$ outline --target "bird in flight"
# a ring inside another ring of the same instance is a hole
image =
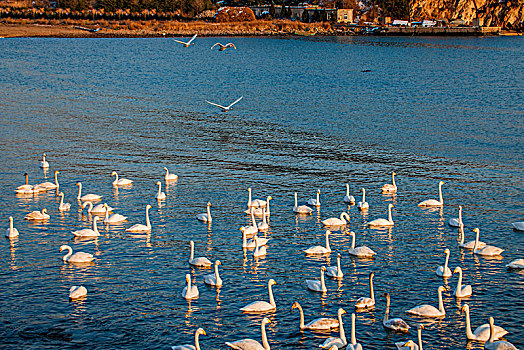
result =
[[[225,45],[222,44],[217,42],[211,47],[211,51],[215,46],[219,45],[219,51],[223,51],[228,48],[230,47],[234,47],[232,48],[236,49],[236,47],[233,43],[229,43]]]
[[[243,96],[242,96],[228,106],[223,106],[206,100],[206,102],[212,105],[216,106],[220,108],[225,112],[230,111],[228,110],[232,109],[232,106],[239,102],[241,99],[242,101]]]
[[[183,45],[186,47],[189,47],[190,45],[194,45],[193,41],[197,36],[197,34],[195,34],[188,42],[178,41],[180,40],[173,39],[174,41]]]

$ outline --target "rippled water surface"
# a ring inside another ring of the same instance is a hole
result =
[[[348,335],[356,298],[368,295],[368,274],[374,271],[377,306],[371,311],[357,313],[356,336],[366,349],[394,349],[394,342],[417,338],[414,330],[408,335],[386,333],[381,324],[385,309],[384,291],[392,294],[391,316],[405,318],[413,327],[424,322],[424,349],[482,348],[482,343],[466,342],[463,304],[470,304],[473,327],[485,323],[490,315],[509,332],[506,338],[522,349],[524,345],[524,273],[504,268],[512,260],[524,257],[524,234],[511,230],[511,222],[524,220],[523,94],[524,48],[521,38],[219,38],[237,44],[237,51],[209,51],[216,38],[197,38],[195,47],[183,48],[169,39],[0,39],[1,170],[0,175],[2,236],[12,215],[20,237],[2,242],[0,249],[0,336],[3,348],[49,348],[168,349],[171,345],[191,343],[196,329],[201,326],[208,334],[201,337],[202,349],[226,349],[224,342],[249,337],[260,341],[261,315],[243,315],[238,309],[254,300],[268,300],[267,281],[273,277],[277,311],[269,314],[268,336],[272,349],[315,349],[328,335],[298,331],[298,311],[289,311],[294,300],[303,304],[307,320],[323,315],[333,317],[341,306]],[[326,279],[328,292],[323,295],[306,290],[305,279],[319,279],[319,266],[336,264],[336,254],[318,258],[306,257],[301,250],[325,242],[321,220],[345,211],[351,216],[350,226],[331,235],[331,247],[342,254],[343,281]],[[239,227],[249,223],[246,208],[248,186],[257,199],[272,195],[268,255],[254,260],[251,249],[243,253]],[[90,227],[91,216],[81,211],[76,199],[78,180],[86,193],[95,193],[129,219],[120,226],[100,227],[101,235],[97,240],[75,240],[70,231]],[[458,205],[463,205],[467,241],[474,239],[472,229],[479,226],[482,240],[505,249],[502,259],[485,259],[458,248],[456,230],[447,225],[447,219],[457,216]],[[32,184],[50,180],[58,169],[60,188],[73,209],[59,213],[59,199],[53,191],[33,197],[17,197],[12,190],[23,183],[26,171]],[[195,241],[197,255],[219,260],[224,286],[218,290],[203,284],[203,276],[213,270],[189,267],[189,240]],[[445,281],[433,272],[444,261],[444,248],[451,249],[450,267],[462,266],[465,283],[473,285],[473,296],[464,300],[454,299],[456,275]],[[432,322],[410,318],[403,311],[420,304],[437,305],[437,286],[444,285],[445,318]],[[58,249],[63,243],[96,256],[94,264],[81,266],[63,263]],[[302,202],[313,197],[320,188],[322,206],[309,217],[294,216],[292,209],[294,191]],[[364,213],[343,203],[346,182],[358,200],[361,188],[366,188],[370,210]],[[351,230],[356,232],[357,245],[366,244],[378,253],[373,261],[350,258]],[[124,228],[144,221],[144,205],[151,204],[152,233],[140,235],[125,233]],[[386,215],[387,203],[393,203],[394,228],[387,230],[369,229],[365,223]],[[438,196],[438,181],[443,179],[444,208],[419,209],[417,202]],[[200,297],[189,303],[180,295],[188,272],[200,290]],[[88,288],[88,298],[69,303],[68,288],[79,283]],[[112,188],[110,173],[114,170],[135,182],[131,188]],[[382,184],[391,182],[390,172],[397,171],[398,194],[394,197],[380,194]],[[46,207],[51,217],[46,223],[29,223],[23,216]],[[244,99],[229,113],[222,113],[204,100],[227,104],[242,95]],[[211,201],[213,221],[209,226],[194,219]],[[163,166],[180,175],[178,181],[165,188]],[[159,204],[155,199],[159,179],[168,198]],[[51,166],[46,175],[38,165],[44,151]]]

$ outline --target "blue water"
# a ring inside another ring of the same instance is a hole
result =
[[[6,229],[11,215],[20,233],[19,239],[4,240],[0,248],[0,336],[3,348],[169,348],[173,345],[191,343],[197,327],[205,328],[207,336],[201,336],[202,349],[226,349],[224,342],[249,337],[260,341],[261,315],[243,315],[238,309],[254,300],[268,300],[266,282],[273,277],[277,311],[269,314],[268,337],[272,349],[313,349],[328,336],[298,331],[298,311],[289,311],[294,300],[301,302],[308,320],[322,315],[334,317],[340,306],[349,313],[343,317],[348,338],[355,299],[368,295],[367,275],[375,271],[375,310],[357,313],[356,337],[366,349],[394,349],[394,342],[417,338],[415,330],[408,335],[386,333],[381,324],[385,308],[384,291],[392,294],[391,317],[402,317],[415,327],[419,322],[403,312],[419,304],[437,305],[437,287],[445,284],[446,318],[427,325],[423,332],[424,347],[434,349],[466,348],[482,350],[482,343],[466,342],[464,317],[459,306],[470,304],[473,328],[486,322],[490,315],[510,333],[505,338],[523,349],[524,273],[505,269],[507,262],[524,257],[524,234],[511,230],[511,222],[524,220],[523,90],[524,44],[520,38],[411,38],[340,37],[329,38],[197,38],[195,47],[183,48],[169,39],[0,39],[0,161],[0,216]],[[319,279],[319,266],[336,264],[335,253],[328,258],[306,258],[301,250],[325,242],[321,219],[336,216],[346,210],[352,219],[348,229],[357,232],[357,245],[367,245],[377,252],[375,260],[353,259],[346,253],[351,241],[346,229],[331,236],[331,247],[342,254],[344,277],[340,285],[328,278],[325,296],[306,290],[305,279]],[[273,196],[267,257],[257,259],[242,251],[239,227],[250,222],[245,214],[248,186],[257,198]],[[82,181],[85,193],[97,193],[119,213],[130,217],[122,226],[102,227],[98,240],[76,241],[70,231],[90,227],[91,216],[78,212],[77,182]],[[482,241],[504,248],[503,259],[483,259],[457,247],[457,231],[447,225],[448,218],[457,216],[457,205],[463,205],[467,241],[473,239],[472,228],[480,227]],[[28,198],[14,196],[14,188],[23,183],[26,171],[32,184],[52,179],[53,170],[59,170],[60,189],[73,209],[60,214],[55,191]],[[225,285],[218,290],[204,285],[202,276],[213,270],[192,268],[187,263],[190,239],[196,242],[196,255],[221,260],[220,270]],[[473,296],[458,302],[453,295],[457,276],[444,281],[433,273],[443,263],[445,247],[451,250],[450,267],[462,266],[465,282],[473,287]],[[65,265],[58,250],[61,244],[96,255],[95,264],[88,266]],[[313,197],[319,187],[323,206],[310,217],[296,217],[292,211],[294,191],[302,202]],[[342,202],[347,182],[358,201],[360,188],[366,188],[370,210],[364,214]],[[180,176],[178,182],[164,189],[168,199],[159,205],[154,198],[165,165]],[[135,223],[144,223],[144,205],[152,204],[150,235],[130,235],[123,230]],[[416,204],[426,198],[437,198],[437,181],[445,181],[443,210],[420,209]],[[392,230],[367,229],[366,222],[386,215],[387,203],[394,203]],[[200,289],[200,298],[189,303],[180,296],[188,272]],[[114,190],[109,174],[114,170],[135,181],[132,188]],[[28,212],[46,207],[52,218],[45,223],[30,223],[23,219]],[[395,197],[380,195],[380,186],[391,181],[390,171],[396,171],[399,190]],[[74,284],[88,287],[87,298],[69,303],[68,290]],[[194,218],[211,201],[213,222],[209,227]],[[227,104],[244,95],[244,99],[226,114],[204,101]],[[217,41],[234,42],[238,49],[221,52],[208,50]],[[37,166],[44,151],[52,167],[46,174]]]

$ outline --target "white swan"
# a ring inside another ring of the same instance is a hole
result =
[[[28,182],[28,173],[24,173],[25,179],[25,184],[18,186],[15,191],[18,190],[31,190],[33,189],[33,185],[29,185]]]
[[[72,286],[69,291],[69,299],[71,300],[75,300],[86,296],[87,294],[87,289],[83,286]]]
[[[461,240],[459,244],[459,247],[466,249],[473,250],[475,246],[476,240],[469,241],[468,243],[464,243],[465,238],[464,231],[461,229],[459,229],[459,233],[461,237]],[[482,248],[486,246],[486,243],[481,241],[478,241],[477,244],[477,248]]]
[[[344,202],[351,205],[355,204],[355,200],[354,196],[350,195],[349,190],[349,184],[346,184],[346,194],[344,198],[343,199]]]
[[[423,350],[421,332],[424,327],[423,325],[418,325],[417,328],[418,342],[418,346],[414,341],[410,340],[406,342],[396,342],[395,345],[397,349],[398,350]]]
[[[37,187],[47,191],[48,190],[55,189],[59,188],[59,185],[57,177],[60,172],[57,170],[55,170],[54,174],[55,182],[53,183],[48,181],[34,186]]]
[[[207,204],[207,212],[205,213],[201,213],[196,215],[196,218],[200,221],[207,223],[211,223],[212,221],[212,217],[210,211],[211,204],[209,201]]]
[[[45,168],[49,168],[49,164],[46,160],[46,155],[44,152],[42,159],[42,161],[40,163],[40,168],[47,169]]]
[[[269,230],[269,227],[266,214],[266,207],[263,207],[262,210],[263,213],[262,218],[262,222],[258,223],[257,228],[259,232],[264,232]],[[254,211],[253,214],[254,216]]]
[[[257,233],[258,231],[258,227],[256,226],[252,226],[253,225],[249,226],[243,226],[238,229],[244,234],[242,235],[249,235],[251,236]]]
[[[524,269],[524,259],[516,259],[505,266],[509,269]]]
[[[256,208],[254,207],[248,207],[248,209],[244,211],[245,213],[250,215],[251,214],[251,210],[253,210],[253,214],[258,217],[260,217],[264,215],[264,208],[265,210],[265,216],[270,216],[270,208],[269,201],[273,199],[270,195],[266,199],[266,205],[263,207]]]
[[[262,244],[258,243],[258,237],[255,235],[253,238],[255,244],[255,248],[253,252],[253,256],[255,257],[259,257],[264,256],[267,254],[267,247],[264,245],[260,245]]]
[[[68,245],[63,245],[59,247],[59,252],[63,252],[62,251],[67,249],[68,253],[62,257],[63,262],[74,263],[91,263],[94,258],[92,254],[83,252],[77,252],[73,254],[73,252],[72,248]]]
[[[452,227],[464,227],[464,225],[462,219],[462,206],[458,206],[459,210],[458,218],[450,218],[448,222],[448,225]]]
[[[100,236],[100,234],[97,228],[97,220],[98,222],[100,217],[96,216],[93,218],[93,222],[92,229],[85,229],[74,231],[71,232],[77,237],[95,237]]]
[[[392,204],[388,204],[388,219],[384,219],[382,218],[376,219],[368,223],[369,228],[370,227],[389,227],[394,225],[394,223],[392,219],[392,214],[391,209],[395,206]]]
[[[397,192],[397,186],[395,182],[395,177],[396,173],[394,172],[392,172],[392,184],[384,184],[382,187],[382,193],[387,194],[393,194]]]
[[[109,207],[106,202],[104,205],[106,209],[105,216],[103,222],[106,224],[118,224],[128,219],[127,218],[127,217],[117,213],[113,214],[110,217],[109,214]]]
[[[348,345],[346,349],[349,350],[363,350],[363,348],[361,344],[356,342],[358,341],[356,339],[355,328],[356,318],[355,314],[352,314],[352,320],[351,339],[351,343],[349,344]]]
[[[474,332],[471,331],[470,315],[469,304],[465,304],[461,309],[462,312],[465,312],[466,316],[466,335],[468,340],[474,340],[484,342],[488,341],[490,337],[490,327],[488,323],[482,325],[476,328]],[[494,326],[494,341],[501,338],[508,333],[505,329],[499,326]]]
[[[339,323],[338,319],[330,318],[317,318],[313,320],[306,324],[304,324],[304,314],[303,310],[301,306],[298,302],[294,302],[290,310],[298,309],[300,313],[300,323],[299,328],[300,330],[323,331],[328,331],[339,327]],[[339,311],[343,309],[339,309]]]
[[[200,257],[194,258],[194,241],[190,240],[190,257],[188,261],[190,265],[202,267],[209,267],[213,264],[210,260],[205,257]]]
[[[445,252],[446,256],[444,265],[442,266],[438,266],[438,267],[435,272],[438,276],[444,277],[447,278],[452,276],[452,272],[450,268],[448,266],[450,254],[450,250],[446,248],[444,252]]]
[[[165,193],[161,191],[161,182],[157,180],[156,185],[158,185],[158,191],[155,197],[158,201],[165,200],[166,196],[166,194]]]
[[[77,199],[84,202],[87,201],[96,201],[101,200],[102,196],[101,196],[94,194],[87,194],[83,196],[81,195],[82,189],[82,183],[80,182],[76,183],[76,184],[79,188]]]
[[[223,283],[222,279],[220,277],[218,269],[218,265],[221,265],[221,262],[218,260],[215,261],[214,269],[214,273],[212,274],[204,275],[204,282],[209,285],[220,287]]]
[[[262,237],[258,237],[255,232],[255,234],[253,238],[248,240],[246,235],[244,232],[246,231],[242,231],[243,242],[242,247],[245,248],[255,248],[257,243],[260,246],[266,245],[269,239],[264,238]],[[255,242],[255,237],[257,240],[256,244]]]
[[[341,255],[339,252],[337,255],[337,266],[333,266],[327,267],[326,274],[331,277],[341,279],[339,278],[343,278],[344,275],[341,269]]]
[[[362,189],[362,200],[357,204],[357,208],[360,210],[365,210],[369,209],[369,205],[366,201],[365,195],[366,191],[363,187]]]
[[[346,311],[341,308],[338,309],[339,333],[339,337],[328,337],[320,347],[325,349],[329,349],[331,347],[335,345],[341,348],[347,345],[347,339],[346,339],[344,330],[343,326],[342,315],[346,313]]]
[[[514,345],[507,341],[498,341],[494,342],[495,338],[494,317],[490,317],[489,320],[490,332],[490,336],[488,340],[484,345],[484,348],[490,350],[518,350]]]
[[[126,232],[139,233],[143,233],[151,231],[152,226],[151,225],[149,217],[149,210],[152,206],[148,204],[145,209],[145,213],[146,225],[140,224],[136,224],[126,230]]]
[[[59,195],[60,196],[59,211],[66,211],[70,210],[71,206],[71,203],[64,203],[64,193],[62,192],[60,192]]]
[[[33,211],[30,213],[28,213],[25,217],[26,220],[35,221],[44,221],[49,219],[50,217],[51,216],[47,214],[47,210],[48,209],[44,208],[40,211]]]
[[[166,171],[165,177],[165,181],[174,181],[178,180],[178,175],[169,172],[169,171],[167,167],[162,168]]]
[[[193,299],[198,298],[199,294],[198,288],[196,285],[192,285],[191,280],[191,276],[190,274],[186,274],[186,281],[187,285],[184,288],[181,294],[185,299]]]
[[[473,230],[476,234],[476,238],[475,243],[473,250],[473,253],[476,254],[484,256],[500,256],[501,254],[504,250],[495,246],[487,245],[486,245],[482,248],[478,247],[479,236],[480,232],[478,228],[476,228]]]
[[[463,273],[461,267],[456,267],[453,273],[458,273],[459,275],[456,289],[454,295],[458,298],[468,297],[472,295],[472,286],[470,285],[462,285],[462,281]]]
[[[298,206],[297,194],[295,191],[294,196],[295,200],[295,204],[292,211],[298,214],[311,214],[313,210],[313,209],[305,205],[302,205]]]
[[[133,184],[133,180],[122,178],[123,179],[119,179],[118,173],[116,171],[112,171],[111,175],[109,176],[116,176],[115,180],[112,183],[112,185],[116,187],[119,186],[128,186]]]
[[[442,186],[444,183],[445,182],[441,181],[439,183],[439,200],[430,199],[423,201],[418,204],[418,206],[423,207],[428,207],[443,206],[444,202],[443,201],[442,190]]]
[[[232,43],[222,44],[218,42],[211,47],[211,50],[216,46],[218,45],[219,47],[219,51],[224,51],[226,49],[230,47],[233,47],[236,51],[236,46]]]
[[[326,219],[321,221],[323,225],[328,226],[341,226],[346,225],[350,222],[350,218],[348,214],[345,212],[340,213],[340,218],[336,218],[334,217]]]
[[[114,211],[112,210],[114,209],[106,204],[99,204],[95,206],[94,207],[92,201],[87,201],[83,203],[82,208],[83,210],[87,207],[89,207],[87,211],[91,214],[98,215],[104,215],[107,209],[110,212]]]
[[[307,203],[308,205],[317,206],[315,207],[320,207],[321,205],[319,195],[320,197],[320,189],[318,189],[317,192],[316,199],[314,198],[308,200]]]
[[[257,313],[275,311],[276,309],[276,305],[273,294],[272,290],[272,286],[277,284],[273,278],[268,281],[269,303],[265,301],[256,301],[249,304],[240,309],[242,312],[251,313]]]
[[[13,219],[10,215],[9,220],[9,227],[6,231],[6,237],[9,238],[13,238],[19,236],[19,231],[15,228],[14,227],[13,223]]]
[[[446,289],[442,286],[439,286],[438,291],[438,297],[439,307],[438,309],[431,305],[423,305],[415,307],[406,311],[406,313],[414,315],[420,317],[428,318],[439,317],[445,317],[445,311],[442,296],[442,292]]]
[[[303,251],[307,254],[314,255],[319,255],[328,254],[332,251],[331,250],[329,243],[329,235],[332,233],[328,230],[327,229],[325,234],[326,240],[326,245],[325,247],[321,246],[314,246],[309,248]]]
[[[320,281],[316,280],[306,280],[306,282],[307,288],[313,291],[325,293],[327,290],[325,283],[324,272],[326,271],[326,267],[322,266],[320,270]]]
[[[187,42],[181,41],[176,39],[172,39],[176,42],[183,45],[185,47],[189,47],[190,45],[194,45],[194,43],[192,43],[197,36],[199,34],[194,34],[192,38]]]
[[[375,301],[373,284],[374,272],[369,273],[369,279],[370,297],[361,297],[356,301],[355,306],[356,310],[362,309],[366,309],[373,308],[375,305]]]
[[[524,221],[520,222],[516,222],[512,223],[513,230],[514,229],[520,231],[524,231]]]
[[[199,335],[207,335],[204,329],[200,328],[199,327],[195,333],[194,339],[195,345],[191,345],[189,344],[173,346],[170,348],[173,350],[201,350],[199,343]]]
[[[397,332],[409,332],[410,327],[403,319],[399,318],[395,318],[389,319],[390,300],[390,296],[388,292],[383,295],[386,297],[386,310],[382,324],[385,329],[390,330]]]
[[[233,349],[238,350],[270,350],[270,345],[269,345],[265,329],[265,325],[272,322],[267,318],[262,319],[261,327],[262,345],[257,341],[248,338],[237,341],[231,342],[224,343]]]
[[[219,104],[214,103],[206,100],[206,102],[210,104],[218,107],[222,109],[223,112],[227,112],[232,109],[233,106],[241,100],[242,100],[243,96],[241,96],[241,97],[234,101],[234,102],[227,106],[223,106]]]
[[[352,231],[349,233],[352,237],[352,241],[351,248],[348,249],[348,253],[351,255],[362,258],[371,258],[376,254],[373,250],[366,246],[363,246],[355,247],[355,243],[356,237],[355,239],[356,234]]]

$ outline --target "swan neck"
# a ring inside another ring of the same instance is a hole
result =
[[[197,350],[201,350],[199,344],[199,334],[201,334],[197,331],[195,334],[195,349]]]
[[[446,256],[445,260],[444,269],[443,273],[445,274],[448,267],[450,253],[446,252]]]
[[[160,196],[161,192],[161,183],[159,183],[158,186],[158,191],[157,196]]]
[[[207,219],[209,223],[212,219],[210,211],[210,206],[207,206]]]
[[[471,330],[470,316],[469,313],[469,307],[467,308],[465,308],[466,320],[466,331],[467,339],[475,339],[475,337]]]
[[[265,350],[270,350],[270,348],[267,337],[265,327],[265,323],[266,322],[262,321],[261,330],[262,340],[262,344]]]
[[[9,227],[10,233],[12,233],[14,229],[14,226],[12,217],[10,217],[9,220]]]
[[[295,209],[298,205],[297,194],[296,192],[294,196],[295,202],[294,201],[295,204]]]
[[[270,303],[275,309],[276,307],[276,305],[272,290],[272,285],[270,284],[268,284],[269,297]],[[258,245],[257,243],[257,247],[258,249]]]
[[[418,328],[418,336],[419,350],[423,350],[422,342],[422,338],[421,334],[422,332],[421,328]]]
[[[218,281],[222,280],[221,279],[219,275],[218,264],[215,264],[215,278],[218,284]]]
[[[104,221],[105,221],[107,222],[109,218],[109,209],[110,208],[106,207],[105,216]]]
[[[263,212],[263,222],[264,226],[267,225],[266,210],[264,207]],[[269,201],[267,201],[267,206],[269,203]]]
[[[191,278],[188,278],[187,284],[186,295],[187,296],[191,291],[192,287]]]
[[[252,227],[253,225],[256,229],[257,226],[254,214],[254,210],[252,208],[251,213],[251,217]]]
[[[270,208],[269,204],[270,200],[269,197],[266,201],[266,213],[264,214],[269,215],[270,215]]]
[[[459,273],[459,275],[457,283],[457,291],[460,292],[462,285],[462,270],[460,270]]]
[[[54,176],[55,178],[55,185],[58,187],[59,186],[57,176],[58,176],[58,172],[55,172]]]
[[[389,317],[390,300],[389,296],[386,300],[386,311],[384,317],[384,321],[383,321],[384,323],[388,321]]]
[[[362,202],[365,202],[365,189],[363,189]]]
[[[320,204],[319,193],[318,191],[317,194],[316,198],[317,204]]]
[[[346,336],[345,338],[345,333],[343,325],[342,317],[342,313],[339,312],[338,314],[339,328],[339,332],[340,338],[344,341],[342,342],[347,343]]]
[[[461,237],[460,238],[460,244],[461,246],[464,245],[465,235],[464,236],[464,232],[459,226],[459,233]]]
[[[82,183],[78,183],[78,187],[79,187],[77,199],[79,200],[81,199]]]
[[[395,176],[393,172],[392,175],[392,183],[393,187],[395,187],[396,189]]]
[[[473,251],[475,252],[477,251],[477,247],[479,242],[479,231],[477,231],[476,234],[475,245],[474,243]]]
[[[439,184],[439,201],[442,205],[443,203],[442,188],[442,186],[443,185]]]
[[[65,248],[68,252],[65,256],[64,254],[63,260],[64,262],[69,261],[67,260],[71,257],[72,253],[72,248],[70,246],[66,246]]]
[[[350,197],[349,196],[349,184],[346,184],[346,196]]]
[[[149,216],[149,207],[146,207],[146,225],[149,229],[151,226]]]
[[[325,284],[325,280],[324,271],[325,270],[321,269],[321,277],[320,275],[321,287],[322,291],[326,291],[327,289],[326,285]]]
[[[356,242],[355,234],[353,234],[352,237],[351,249],[355,249],[355,240]]]
[[[370,277],[369,283],[370,289],[370,297],[373,301],[375,300],[374,293],[373,281],[373,277]]]
[[[392,215],[391,206],[388,206],[388,221],[392,223],[393,222],[392,217]]]
[[[251,189],[248,189],[248,194],[249,192],[248,197],[248,207],[252,206],[251,205],[252,199],[251,193]]]
[[[337,256],[337,273],[339,276],[342,275],[341,266],[341,260],[340,256]]]
[[[302,308],[300,304],[298,304],[297,303],[298,307],[300,314],[300,329],[305,329],[304,313]]]
[[[438,295],[439,307],[439,311],[443,314],[445,314],[445,310],[444,308],[442,294],[442,292],[439,288]]]
[[[26,174],[25,177],[25,185],[28,185],[28,174]]]
[[[59,207],[62,207],[64,203],[63,201],[64,199],[64,195],[62,195],[64,194],[60,195],[60,200]]]
[[[98,234],[99,234],[99,232],[97,228],[97,219],[96,221],[93,217],[93,231]]]
[[[327,234],[326,232],[326,248],[329,252],[330,251],[329,236],[328,232]]]
[[[245,230],[242,231],[243,243],[243,247],[246,247],[247,246],[247,242],[246,237]]]
[[[191,247],[190,252],[190,260],[193,260],[194,258],[194,244],[191,244],[190,247]]]
[[[494,322],[490,319],[489,323],[490,329],[490,335],[489,339],[487,343],[492,343],[495,339],[494,340],[495,336],[494,327]]]

